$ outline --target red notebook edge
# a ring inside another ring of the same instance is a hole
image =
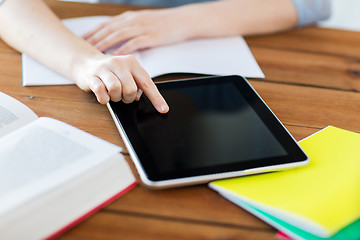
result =
[[[126,188],[124,189],[96,207],[86,213],[73,221],[66,225],[65,226],[44,239],[45,240],[50,240],[54,239],[58,237],[73,227],[86,219],[95,213],[109,204],[132,189],[139,184],[136,181],[130,185]]]

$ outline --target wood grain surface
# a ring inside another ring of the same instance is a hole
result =
[[[295,138],[299,140],[327,126],[332,125],[360,133],[360,33],[330,29],[322,29],[315,26],[267,36],[250,37],[246,39],[255,57],[266,76],[265,79],[249,79],[251,84]],[[140,185],[61,236],[60,239],[184,239],[214,239],[218,240],[253,239],[275,239],[276,230],[252,215],[232,204],[204,185],[157,191],[149,190]],[[13,96],[31,108],[39,115],[58,119],[120,146],[124,145],[105,106],[97,103],[92,93],[84,92],[74,85],[60,86],[22,87],[21,55],[0,40],[0,91]],[[136,7],[103,4],[94,4],[74,3],[46,0],[48,4],[60,18],[65,18],[98,15],[114,15]],[[124,154],[131,165],[131,161],[124,147]],[[166,76],[158,79],[170,79],[178,76]]]

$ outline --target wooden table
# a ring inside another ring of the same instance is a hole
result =
[[[327,126],[332,125],[360,133],[360,33],[310,27],[270,36],[246,38],[254,55],[265,74],[266,79],[253,79],[249,81],[295,138],[299,140]],[[60,239],[176,239],[215,239],[219,240],[240,239],[275,239],[276,230],[255,217],[224,199],[204,185],[160,191],[152,191],[139,186],[60,237]],[[10,95],[24,103],[32,109],[40,116],[46,116],[58,119],[111,142],[124,147],[121,139],[106,107],[97,103],[94,95],[81,91],[77,86],[60,86],[22,87],[21,55],[0,40],[0,91]],[[96,15],[113,15],[131,8],[124,6],[102,5],[48,1],[49,6],[62,18]],[[131,162],[125,150],[126,159]]]

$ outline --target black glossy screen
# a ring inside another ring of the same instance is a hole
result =
[[[148,174],[150,179],[156,180],[177,177],[182,177],[214,173],[218,171],[233,171],[278,164],[289,161],[289,152],[292,148],[287,142],[292,141],[271,112],[244,80],[239,77],[229,77],[225,78],[214,78],[164,83],[158,84],[158,88],[171,108],[168,114],[161,114],[156,111],[147,98],[143,96],[140,101],[131,104],[117,103],[112,103],[113,110],[117,113],[119,119],[134,149]]]

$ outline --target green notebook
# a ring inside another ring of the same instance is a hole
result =
[[[227,199],[240,206],[249,212],[283,232],[289,236],[295,239],[314,240],[360,240],[360,219],[353,222],[346,226],[335,234],[329,237],[319,237],[295,227],[294,226],[271,215],[254,207],[247,203],[233,197],[229,195],[228,196],[222,195]]]
[[[298,236],[308,240],[312,236],[319,239],[332,237],[342,234],[343,230],[349,227],[351,232],[351,223],[359,226],[360,210],[360,134],[330,126],[303,140],[299,144],[311,159],[308,166],[297,169],[215,181],[208,185],[230,200],[262,218],[275,227],[279,228],[291,237]],[[358,230],[357,239],[360,239],[360,230]],[[302,234],[289,234],[295,231]]]

